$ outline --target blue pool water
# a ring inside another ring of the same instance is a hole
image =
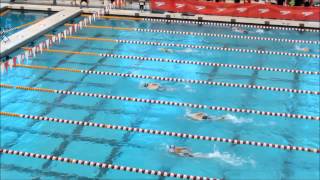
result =
[[[264,179],[314,180],[319,179],[319,154],[242,145],[236,145],[178,138],[87,127],[1,116],[1,147],[10,149],[121,165],[195,175],[231,179]],[[179,107],[112,100],[1,88],[1,111],[127,126],[245,140],[319,148],[319,121],[266,116],[240,113],[228,113],[220,111],[203,110],[212,117],[226,115],[233,116],[232,120],[222,121],[194,122],[186,117],[187,112],[199,112],[199,110]],[[8,84],[134,97],[249,109],[319,116],[319,95],[295,94],[284,92],[169,82],[96,75],[90,75],[59,71],[19,68],[15,68],[1,77],[1,83]],[[153,62],[61,53],[51,53],[45,52],[28,63],[34,65],[149,75],[268,86],[319,91],[319,76],[276,72],[259,71],[157,62]],[[314,58],[218,51],[199,49],[186,50],[186,48],[166,47],[177,51],[173,53],[160,52],[160,46],[142,45],[68,39],[50,49],[86,52],[106,53],[175,59],[268,67],[319,71],[319,59]],[[1,155],[1,179],[30,179],[34,178],[49,179],[83,178],[114,179],[172,179],[104,169],[10,155]],[[122,39],[241,48],[296,52],[295,46],[311,48],[311,54],[319,54],[318,45],[307,44],[277,43],[266,41],[260,41],[151,33],[84,28],[74,36],[88,37]],[[235,34],[230,28],[222,27],[156,23],[142,21],[108,20],[97,20],[93,25],[173,30],[181,31]],[[248,28],[249,35],[295,39],[319,40],[319,33],[273,30],[266,31],[263,35],[256,33],[256,29]],[[194,152],[204,153],[205,158],[195,158],[181,157],[168,153],[167,146],[172,144],[189,148]],[[169,90],[153,91],[141,87],[146,82],[160,83]],[[56,31],[61,31],[65,27],[58,27]]]
[[[10,10],[6,13],[2,15],[4,16],[0,16],[0,23],[2,31],[4,29],[2,28],[9,29],[10,29],[18,27],[18,29],[10,31],[7,34],[7,36],[15,33],[28,26],[28,24],[47,17],[50,15],[47,13],[42,12],[38,11],[26,11]]]

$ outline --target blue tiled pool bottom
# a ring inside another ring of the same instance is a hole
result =
[[[275,149],[241,145],[235,145],[136,133],[90,127],[86,127],[48,122],[41,122],[18,118],[10,118],[1,116],[1,147],[25,151],[142,168],[229,179],[290,179],[295,180],[306,179],[314,180],[319,179],[319,154],[286,151]],[[237,113],[229,113],[205,110],[210,115],[231,115],[237,118],[233,121],[194,122],[184,116],[189,111],[195,112],[198,110],[179,107],[101,99],[66,95],[50,94],[43,92],[32,92],[13,89],[1,89],[1,111],[27,114],[101,123],[229,138],[319,148],[319,122],[305,120]],[[319,96],[265,91],[250,89],[200,85],[105,76],[81,74],[58,71],[18,68],[1,77],[1,83],[19,85],[143,98],[241,108],[319,116]],[[319,76],[269,72],[178,64],[118,59],[113,58],[57,53],[44,53],[34,59],[29,64],[36,65],[151,75],[260,85],[278,87],[303,89],[319,91]],[[85,52],[110,53],[129,55],[225,63],[318,71],[319,63],[318,59],[295,57],[252,54],[204,50],[194,50],[188,53],[166,53],[159,51],[161,47],[144,45],[120,44],[92,41],[64,40],[61,45],[57,45],[51,48],[56,49]],[[1,155],[1,179],[14,179],[19,177],[53,179],[86,179],[90,178],[103,179],[171,179],[112,170],[106,170],[92,167],[7,155]],[[228,40],[216,38],[202,38],[191,36],[168,35],[149,33],[94,29],[87,28],[78,32],[76,36],[126,39],[206,45],[223,45],[228,47],[263,48],[269,50],[294,51],[295,44]],[[95,25],[170,29],[203,32],[216,32],[234,34],[229,28],[200,27],[185,25],[113,20],[98,20]],[[188,147],[193,151],[205,154],[205,158],[195,158],[181,157],[168,153],[167,146],[172,144]],[[294,38],[301,39],[317,39],[317,33],[302,33],[270,30],[262,36]],[[140,87],[145,82],[156,82],[174,90],[171,91],[151,91]],[[317,46],[303,43],[313,51],[317,51]]]

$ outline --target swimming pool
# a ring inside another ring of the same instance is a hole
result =
[[[1,88],[1,111],[11,113],[67,119],[86,122],[107,124],[145,129],[132,132],[125,128],[113,127],[105,128],[90,126],[82,126],[76,123],[39,121],[29,115],[23,118],[1,115],[1,144],[2,148],[106,163],[192,175],[230,179],[319,179],[319,153],[286,150],[258,144],[245,145],[228,143],[228,139],[306,147],[319,149],[319,72],[319,52],[318,45],[320,32],[305,32],[243,28],[249,34],[240,34],[230,27],[153,22],[109,18],[97,20],[92,26],[83,29],[68,39],[44,52],[24,66],[17,67],[1,77],[1,83],[14,86],[16,88]],[[154,176],[33,158],[3,154],[1,160],[1,179],[36,178],[55,179],[70,178],[131,179],[171,179]],[[168,145],[188,147],[197,157],[181,157],[168,152]],[[226,119],[198,122],[194,121],[185,116],[196,112],[204,112],[213,117],[223,117]],[[229,138],[211,141],[191,135],[189,139],[173,133],[164,133],[160,135],[148,129],[214,137]],[[142,86],[146,83],[159,83],[165,88],[159,91],[149,90]],[[305,43],[281,42],[281,39],[305,40]],[[189,32],[198,32],[198,34],[176,34],[170,31]],[[266,40],[251,39],[248,37],[266,37]],[[62,31],[66,27],[59,27],[54,32]],[[217,34],[230,35],[220,39]],[[309,48],[311,52],[302,52],[303,48]],[[294,119],[292,115],[305,115]],[[300,72],[291,73],[292,68]],[[143,32],[152,29],[157,32]],[[237,107],[241,112],[234,112]],[[82,17],[74,19],[78,22]]]
[[[7,37],[8,36],[11,35],[39,21],[44,18],[45,18],[52,14],[50,12],[50,14],[38,11],[15,10],[12,10],[8,9],[3,11],[0,16],[1,20],[1,28],[5,28]]]

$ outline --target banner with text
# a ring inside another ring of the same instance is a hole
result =
[[[247,3],[243,4],[235,3],[211,2],[202,2],[194,0],[150,0],[151,10],[160,11],[164,11],[185,13],[202,14],[211,15],[240,17],[261,18],[289,20],[312,21],[320,21],[320,7],[294,7],[274,5],[262,4],[253,4]]]

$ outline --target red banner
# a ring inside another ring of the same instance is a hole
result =
[[[274,19],[289,20],[312,21],[320,21],[320,7],[294,7],[274,5],[260,4],[249,4],[251,3],[242,4],[236,3],[210,2],[191,0],[151,0],[150,4],[152,10],[162,11],[177,12],[183,13],[204,14],[209,15],[228,16],[239,17],[262,18]]]

